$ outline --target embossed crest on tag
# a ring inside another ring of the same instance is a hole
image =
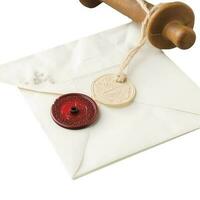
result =
[[[117,82],[115,74],[107,74],[98,78],[93,82],[92,87],[92,97],[97,101],[100,103],[111,106],[123,106],[129,104],[134,98],[136,94],[136,91],[134,87],[130,81],[128,80],[127,80],[124,82],[123,83]]]

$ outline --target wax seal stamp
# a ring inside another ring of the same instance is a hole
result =
[[[52,106],[51,113],[53,119],[58,125],[68,129],[81,129],[89,126],[95,122],[97,122],[96,121],[98,117],[98,108],[95,102],[89,97],[83,94],[77,93],[71,93],[62,96],[57,99],[56,100]]]
[[[98,78],[93,82],[92,87],[92,95],[94,99],[103,104],[111,106],[115,106],[115,107],[119,106],[123,106],[129,104],[134,98],[136,94],[136,91],[134,87],[130,81],[128,80],[127,80],[123,82],[118,82],[115,74],[107,74]]]

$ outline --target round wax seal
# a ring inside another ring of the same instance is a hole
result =
[[[129,80],[127,80],[124,82],[123,83],[117,82],[117,76],[114,74],[107,74],[105,75],[104,75],[95,80],[92,85],[92,95],[94,99],[103,104],[111,106],[122,106],[126,105],[132,101],[134,99],[136,92],[135,88]]]
[[[80,129],[88,126],[92,124],[97,120],[98,114],[98,108],[95,102],[89,97],[83,94],[75,93],[71,93],[62,96],[57,99],[56,100],[52,106],[51,112],[53,120],[59,125],[65,128],[70,129]]]

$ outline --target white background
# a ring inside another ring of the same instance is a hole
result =
[[[75,200],[85,199],[90,200],[117,199],[136,200],[160,200],[179,199],[183,200],[190,199],[195,200],[200,199],[200,131],[194,132],[172,141],[159,146],[79,179],[73,182],[64,167],[32,113],[19,91],[15,87],[0,83],[0,199],[5,200],[12,200],[16,199],[25,200],[62,200],[66,199]],[[88,9],[82,6],[77,0],[0,0],[0,63],[4,63],[28,55],[59,45],[84,36],[117,26],[130,20],[103,4],[95,9]],[[176,49],[165,52],[173,60],[200,86],[200,64],[199,60],[200,42],[198,39],[196,43],[192,49],[185,51]],[[196,32],[199,40],[200,36],[200,2],[196,0],[185,0],[194,10],[196,14]],[[151,1],[159,4],[158,0]]]

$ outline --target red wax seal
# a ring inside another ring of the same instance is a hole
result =
[[[59,125],[65,128],[70,129],[81,129],[86,127],[92,124],[97,120],[98,116],[98,108],[95,102],[89,97],[83,94],[77,93],[71,93],[62,96],[57,99],[56,100],[52,106],[51,112],[53,120]]]

